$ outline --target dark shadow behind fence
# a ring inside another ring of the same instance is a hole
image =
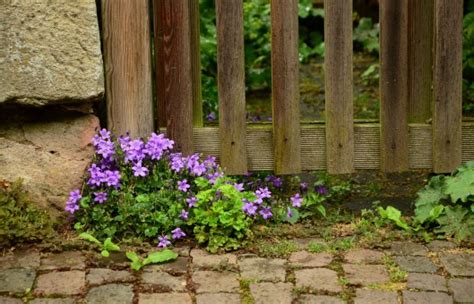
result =
[[[158,118],[158,124],[176,143],[179,150],[187,154],[194,152],[218,156],[221,164],[229,174],[243,174],[250,170],[273,170],[278,174],[291,174],[309,170],[327,170],[331,173],[350,173],[357,169],[380,169],[385,172],[395,172],[423,168],[439,173],[452,171],[462,162],[474,159],[474,122],[462,122],[462,0],[380,1],[380,92],[381,100],[380,123],[368,123],[353,121],[352,39],[352,0],[325,0],[325,70],[326,122],[300,124],[298,66],[298,0],[271,0],[272,56],[272,98],[273,120],[271,124],[246,124],[245,95],[243,5],[241,0],[216,0],[219,119],[219,127],[203,127],[200,75],[199,38],[199,0],[153,0],[153,17],[149,16],[149,0],[102,0],[106,76],[106,90],[109,128],[119,135],[128,131],[134,136],[145,136],[155,129],[153,117]],[[157,111],[153,114],[151,74],[153,53],[155,64]],[[150,36],[150,19],[154,20],[154,44]]]

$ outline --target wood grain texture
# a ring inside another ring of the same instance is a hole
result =
[[[132,1],[122,0],[102,1],[103,34],[107,113],[107,126],[114,134],[119,135],[129,132],[131,136],[148,136],[154,129],[152,105],[152,91],[150,33],[148,10],[148,0],[142,0]]]
[[[298,37],[298,0],[271,0],[271,36],[272,92],[273,132],[275,162],[275,172],[278,174],[294,174],[300,172],[301,168],[300,143],[299,106]]]
[[[190,23],[191,63],[192,70],[193,104],[193,124],[195,127],[199,127],[203,126],[203,106],[202,102],[201,79],[201,71],[200,48],[200,21],[199,0],[188,0],[189,2]]]
[[[324,24],[325,28],[324,32],[325,38],[325,97],[327,152],[327,169],[329,173],[336,174],[351,173],[354,169],[354,140],[353,117],[353,101],[352,56],[353,47],[352,44],[352,0],[333,0],[326,1],[324,6],[325,12]]]
[[[190,44],[190,20],[189,4],[188,0],[153,0],[155,26],[156,85],[158,104],[158,111],[165,109],[166,127],[168,136],[175,141],[175,149],[185,154],[189,154],[193,152],[193,95],[191,57]],[[159,117],[163,116],[158,113]]]
[[[247,170],[246,127],[245,94],[245,73],[244,50],[243,13],[243,4],[241,0],[216,0],[217,23],[217,47],[219,114],[220,144],[220,156],[221,164],[227,174],[245,174]]]
[[[381,154],[382,170],[386,172],[398,172],[408,170],[408,140],[407,105],[408,96],[407,67],[407,0],[401,0],[397,1],[389,0],[380,0],[380,87],[381,107],[380,111],[381,129]]]
[[[446,1],[442,0],[435,0],[435,44],[434,77],[434,96],[433,119],[433,170],[438,173],[451,172],[461,163],[462,151],[461,152],[462,134],[461,124],[462,122],[462,36],[463,0]]]
[[[376,123],[355,123],[354,128],[354,165],[356,170],[363,170],[367,169],[376,170],[381,169],[380,144],[380,125]],[[248,165],[250,171],[265,170],[274,170],[274,156],[272,126],[247,126],[247,143]],[[301,129],[301,151],[302,171],[326,170],[326,140],[324,124],[302,124]],[[432,156],[431,152],[432,140],[432,126],[428,124],[409,124],[409,131],[410,137],[408,146],[409,154],[409,169],[432,169]],[[216,127],[194,128],[194,149],[206,155],[213,155],[219,157],[220,153],[219,136],[219,129]],[[474,160],[474,122],[464,122],[462,138],[462,162]]]
[[[417,0],[415,1],[408,1],[408,119],[409,123],[426,123],[431,117],[431,108],[433,96],[432,88],[433,82],[433,40],[434,0]]]

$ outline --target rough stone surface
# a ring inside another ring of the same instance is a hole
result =
[[[417,289],[428,291],[440,291],[447,292],[446,279],[439,275],[420,273],[409,273],[407,280],[407,287]]]
[[[303,250],[307,250],[308,249],[310,244],[324,244],[324,246],[327,242],[323,240],[325,239],[319,238],[297,238],[292,241],[297,244],[299,249]]]
[[[449,280],[449,288],[452,292],[454,297],[454,301],[457,303],[474,303],[474,278],[455,278]]]
[[[250,291],[255,303],[256,304],[278,303],[281,304],[292,304],[292,290],[293,286],[289,283],[275,283],[264,282],[258,283],[250,284]]]
[[[379,264],[383,263],[384,254],[381,252],[373,250],[365,249],[352,249],[346,253],[344,259],[345,257],[346,262],[353,264]]]
[[[450,254],[444,254],[440,256],[440,260],[443,265],[450,275],[454,276],[474,276],[474,255],[466,254],[454,254],[448,253]]]
[[[19,299],[7,297],[0,296],[0,303],[3,304],[23,304],[23,301]]]
[[[279,259],[253,258],[246,258],[239,261],[239,264],[242,278],[251,280],[251,279],[263,281],[269,281],[276,282],[285,280],[286,272],[285,265],[287,260]]]
[[[192,279],[197,286],[197,293],[211,293],[228,292],[230,293],[234,292],[238,292],[240,286],[238,276],[237,274],[229,272],[205,271],[198,271],[193,274]]]
[[[456,248],[456,244],[453,243],[453,242],[441,240],[435,240],[426,245],[430,251],[438,252],[447,249],[451,249]]]
[[[0,258],[0,270],[11,268],[30,268],[35,269],[39,267],[40,263],[40,254],[36,251],[24,251],[22,252],[17,252],[13,255],[8,255]]]
[[[404,255],[421,256],[425,256],[428,252],[427,248],[425,246],[418,243],[402,241],[400,242],[396,242],[392,243],[391,248],[390,250],[392,254],[397,255]]]
[[[52,254],[48,256],[41,259],[41,263],[40,270],[52,270],[63,269],[80,270],[84,270],[86,266],[85,263],[85,258],[81,252],[73,251],[67,251],[57,254]]]
[[[350,283],[356,285],[361,285],[366,286],[372,284],[381,283],[385,283],[389,281],[389,276],[387,271],[383,265],[366,265],[348,264],[344,264],[343,267],[345,274],[345,276]]]
[[[47,296],[52,295],[76,295],[81,293],[85,288],[85,273],[82,271],[73,270],[75,271],[53,272],[39,275],[37,280],[36,287],[34,291],[34,294],[39,296],[43,295]]]
[[[192,258],[193,263],[193,267],[202,268],[217,268],[222,267],[227,265],[231,265],[235,266],[237,263],[237,259],[236,255],[232,254],[210,254],[203,250],[199,249],[193,249],[190,254]]]
[[[25,268],[11,268],[4,270],[0,271],[0,292],[23,293],[28,289],[32,288],[36,275],[34,270]]]
[[[317,295],[303,295],[299,297],[299,299],[295,302],[298,304],[344,304],[344,301],[341,299],[333,296]]]
[[[177,304],[192,304],[192,300],[190,295],[186,293],[157,293],[153,294],[139,294],[138,304],[172,304],[170,303]]]
[[[29,302],[29,304],[74,304],[76,301],[74,299],[66,298],[38,298]]]
[[[321,267],[326,266],[331,263],[332,259],[332,255],[328,253],[309,253],[305,251],[301,251],[292,253],[289,259],[290,264],[294,266],[301,267]]]
[[[162,271],[175,275],[182,275],[187,273],[188,261],[189,260],[185,257],[178,257],[177,259],[171,262],[162,264],[154,265],[149,265],[145,266],[144,270],[147,271],[149,270],[154,271]]]
[[[144,284],[150,286],[156,286],[162,289],[173,291],[184,291],[186,288],[186,278],[183,276],[179,277],[173,276],[165,272],[157,271],[151,271],[147,270],[142,273],[141,277]]]
[[[41,112],[35,118],[0,124],[0,179],[12,181],[22,178],[24,186],[33,201],[43,207],[56,207],[50,210],[63,210],[70,191],[81,186],[83,174],[92,158],[93,149],[89,142],[99,128],[99,122],[96,116],[90,115],[76,114],[67,116],[63,114],[60,119],[48,120],[52,118]]]
[[[240,296],[239,294],[225,293],[208,293],[206,294],[200,294],[196,296],[196,303],[199,304],[212,304],[216,303],[235,304],[239,304],[241,303]]]
[[[129,282],[134,280],[134,278],[130,272],[126,271],[113,270],[105,268],[94,268],[89,270],[89,272],[87,275],[87,281],[89,285],[98,285],[106,283],[119,282]]]
[[[449,295],[444,293],[430,292],[421,292],[403,291],[403,303],[406,304],[449,304],[453,303],[453,298]]]
[[[104,285],[90,289],[86,297],[86,303],[91,304],[131,304],[133,301],[133,287],[129,285],[109,284],[108,285]]]
[[[400,269],[407,272],[433,273],[437,272],[437,267],[431,260],[425,257],[417,256],[397,256],[393,258],[398,265],[399,265]]]
[[[338,292],[342,291],[342,287],[339,285],[338,280],[337,274],[335,271],[323,268],[316,268],[312,269],[304,269],[295,271],[296,287],[308,287],[314,290],[319,290],[333,292]]]
[[[358,289],[356,292],[356,296],[354,299],[354,304],[382,304],[380,303],[387,304],[398,304],[397,293],[388,291],[370,290]]]
[[[3,37],[2,47],[0,51],[0,84],[0,104],[6,102],[38,106],[55,103],[67,103],[93,100],[102,95],[104,91],[103,68],[96,6],[94,0],[87,0],[76,2],[60,2],[44,0],[36,0],[33,5],[28,1],[0,1],[0,8],[1,30]]]

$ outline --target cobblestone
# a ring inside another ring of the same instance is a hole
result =
[[[350,283],[354,285],[359,285],[366,286],[372,284],[381,283],[385,283],[389,281],[389,276],[387,271],[383,265],[366,265],[348,264],[344,264],[343,267],[345,274],[345,276]]]
[[[0,271],[0,292],[15,293],[24,293],[28,290],[32,288],[35,278],[36,274],[34,270],[26,268],[11,268],[4,270]]]
[[[426,256],[428,252],[427,248],[425,246],[418,243],[403,241],[399,242],[393,242],[391,246],[390,252],[394,255],[402,255],[421,256]]]
[[[455,276],[474,276],[474,255],[466,254],[454,254],[448,253],[450,254],[443,254],[440,256],[440,260],[444,267],[450,275]]]
[[[133,289],[131,285],[107,284],[109,285],[104,285],[90,289],[86,297],[86,303],[91,304],[131,304],[133,301]]]
[[[256,304],[266,304],[271,303],[288,304],[292,304],[292,291],[293,285],[289,283],[274,283],[265,282],[261,283],[255,283],[250,285],[250,291],[255,303]]]
[[[35,295],[43,295],[47,296],[52,295],[73,295],[80,294],[85,288],[85,272],[75,270],[73,271],[53,272],[45,274],[39,275],[38,278],[35,290],[34,291]]]
[[[251,258],[250,258],[246,258],[239,261],[240,270],[241,276],[244,279],[250,280],[269,281],[276,282],[285,280],[286,272],[285,263],[286,265],[286,260],[282,259]]]
[[[407,291],[403,291],[403,303],[406,304],[450,304],[454,302],[451,296],[445,293],[429,292],[419,292]]]
[[[158,287],[161,289],[172,291],[185,291],[186,287],[186,277],[182,276],[177,277],[161,271],[148,271],[143,272],[141,276],[142,281],[146,286],[153,287]]]
[[[356,296],[354,300],[354,304],[398,304],[398,297],[396,292],[386,291],[375,290],[371,290],[357,289]]]
[[[409,273],[407,280],[407,287],[417,289],[428,291],[438,291],[447,292],[446,279],[439,275],[420,273]]]
[[[73,304],[77,302],[73,299],[69,298],[38,298],[29,302],[29,304]]]
[[[11,268],[30,268],[35,269],[39,267],[40,263],[40,254],[36,251],[23,251],[21,252],[17,252],[13,255],[8,255],[0,258],[0,270]]]
[[[193,249],[190,254],[191,254],[193,265],[193,267],[202,268],[216,268],[228,266],[228,265],[235,266],[237,265],[237,259],[236,255],[232,254],[221,254],[217,255],[210,254],[200,249]]]
[[[198,271],[193,274],[192,279],[197,285],[197,293],[211,293],[228,292],[230,293],[239,291],[240,286],[237,274],[229,272],[207,271]]]
[[[333,259],[332,255],[328,253],[311,253],[304,251],[300,251],[291,254],[289,261],[292,266],[303,267],[321,267],[329,265]]]
[[[450,279],[448,284],[450,289],[453,293],[455,303],[474,303],[474,278],[453,278],[455,279]]]
[[[345,302],[341,299],[333,296],[319,295],[301,295],[296,302],[298,304],[344,304]]]
[[[379,264],[383,263],[384,254],[381,252],[373,250],[365,249],[352,249],[346,253],[344,258],[347,263],[356,264]]]
[[[198,294],[196,297],[196,303],[199,304],[212,304],[216,303],[235,304],[240,304],[241,302],[240,295],[237,293],[208,293],[204,294]]]
[[[89,285],[98,285],[106,283],[121,282],[130,282],[134,280],[134,278],[131,273],[127,271],[123,271],[113,270],[105,268],[95,268],[91,269],[87,275],[87,281]]]
[[[48,256],[41,259],[40,270],[57,270],[62,269],[81,270],[85,270],[85,258],[82,253],[74,251],[64,252],[56,254],[52,254]]]
[[[139,294],[138,300],[138,304],[192,304],[192,299],[190,295],[186,293],[156,293],[152,294]]]
[[[336,272],[332,270],[324,268],[315,268],[313,269],[304,269],[295,271],[296,287],[303,288],[308,287],[314,290],[319,290],[333,292],[338,292],[342,291],[342,288],[338,282],[338,278]]]
[[[434,263],[430,259],[426,257],[416,256],[397,256],[393,258],[398,265],[399,265],[400,269],[407,272],[433,273],[435,273],[438,269]]]

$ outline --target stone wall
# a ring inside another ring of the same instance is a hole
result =
[[[96,3],[94,0],[1,0],[0,6],[0,180],[12,181],[21,178],[32,199],[40,205],[52,210],[63,210],[69,191],[80,186],[82,177],[92,157],[93,150],[89,140],[99,128],[99,121],[92,111],[94,103],[103,102],[104,92],[104,77]]]

